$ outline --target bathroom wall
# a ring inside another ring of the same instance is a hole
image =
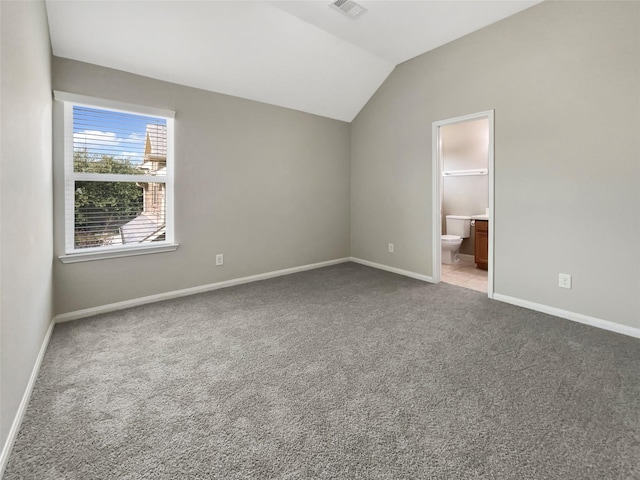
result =
[[[441,127],[443,170],[464,170],[488,168],[488,142],[489,128],[488,119],[480,119]],[[467,215],[484,214],[488,205],[488,175],[468,176],[443,177],[443,190],[442,213],[443,227],[441,232],[446,232],[446,215]],[[464,239],[460,249],[460,253],[474,255],[474,230],[472,226],[470,238]]]

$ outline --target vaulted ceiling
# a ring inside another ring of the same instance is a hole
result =
[[[329,0],[265,1],[178,1],[46,0],[50,32],[54,55],[113,68],[154,78],[294,109],[344,121],[351,121],[398,64],[532,6],[541,0],[464,1],[460,0],[436,1],[357,0],[367,11],[354,19],[331,6]]]

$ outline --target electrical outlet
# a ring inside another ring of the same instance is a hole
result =
[[[223,254],[217,254],[215,258],[215,262],[216,266],[218,266],[223,265],[224,261],[223,256]]]
[[[389,243],[388,246],[388,252],[390,253],[394,253],[394,245],[393,243]]]
[[[560,273],[559,276],[559,287],[569,289],[571,289],[571,284],[572,280],[570,274],[564,274]]]

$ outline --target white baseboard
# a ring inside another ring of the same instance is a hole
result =
[[[493,299],[555,316],[610,331],[637,338],[640,338],[640,329],[609,321],[557,308],[505,295],[494,293]]]
[[[466,254],[459,253],[458,256],[460,259],[472,262],[475,262],[475,257],[474,255]]]
[[[301,272],[347,262],[351,260],[349,257],[337,259],[299,266],[225,281],[152,295],[80,310],[57,315],[53,320],[57,323],[64,322],[138,306],[210,291],[233,286]]]
[[[381,264],[362,259],[355,257],[350,257],[350,261],[367,266],[387,271],[401,275],[424,281],[426,282],[433,283],[433,278],[429,276],[405,270]]]
[[[27,385],[24,392],[17,412],[5,443],[2,448],[0,456],[0,478],[2,478],[14,443],[18,433],[29,403],[34,386],[46,351],[48,346],[55,322],[52,320],[50,324],[43,340],[37,357],[35,362]]]

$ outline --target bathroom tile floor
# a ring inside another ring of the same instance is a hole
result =
[[[454,265],[441,264],[441,281],[447,283],[487,293],[488,275],[487,271],[476,268],[474,261],[471,259],[461,257],[458,263]]]

